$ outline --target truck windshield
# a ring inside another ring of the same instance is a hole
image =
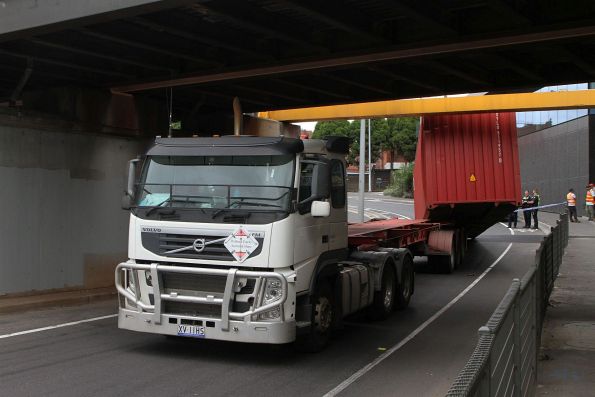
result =
[[[157,208],[162,207],[200,209],[235,209],[265,211],[288,211],[290,207],[294,170],[294,157],[290,155],[260,156],[149,156],[145,164],[138,187],[137,206]]]

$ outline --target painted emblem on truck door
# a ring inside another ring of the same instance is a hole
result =
[[[224,245],[237,261],[242,262],[249,257],[249,255],[259,246],[258,242],[251,233],[246,230],[241,226],[225,239]]]

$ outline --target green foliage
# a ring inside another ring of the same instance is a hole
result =
[[[338,120],[336,121],[322,121],[317,123],[313,132],[312,138],[317,139],[323,139],[329,136],[344,136],[352,138],[350,126],[350,122],[346,120]]]
[[[382,135],[379,137],[381,146],[383,150],[395,151],[403,155],[406,161],[410,162],[414,160],[416,151],[417,139],[418,119],[413,117],[404,117],[400,118],[386,119],[386,129],[382,131]]]
[[[172,121],[170,125],[171,129],[174,130],[181,130],[182,127],[181,122],[182,121]]]
[[[346,120],[339,120],[335,121],[322,121],[317,123],[313,132],[312,137],[314,139],[323,139],[332,136],[344,136],[349,138],[350,142],[350,148],[349,153],[347,156],[347,162],[350,164],[356,164],[359,154],[359,121],[355,122],[350,122]]]
[[[387,189],[384,192],[384,194],[394,196],[396,197],[411,198],[413,197],[413,175],[414,163],[409,163],[402,168],[391,172],[391,182]]]
[[[403,154],[407,162],[414,161],[417,141],[417,118],[408,117],[404,118],[388,119],[384,118],[372,119],[371,134],[372,132],[372,161],[375,162],[379,157],[383,150],[387,150],[396,151]],[[323,139],[329,136],[344,136],[350,138],[350,151],[347,157],[348,164],[357,164],[359,156],[360,119],[352,122],[345,120],[338,120],[336,121],[322,121],[317,123],[313,133],[312,138],[317,139]],[[366,140],[367,138],[368,125],[366,121]],[[366,152],[366,164],[368,161],[368,156]]]

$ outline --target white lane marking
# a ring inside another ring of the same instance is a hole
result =
[[[414,204],[413,202],[409,201],[404,201],[392,199],[366,199],[363,201],[374,202],[392,203],[396,203],[404,205],[409,205],[413,206]],[[357,197],[349,196],[348,195],[348,199],[355,200],[357,200]]]
[[[381,210],[375,209],[375,211],[381,211],[382,213],[394,215],[399,216],[397,217],[402,218],[406,219],[411,220],[412,218],[399,213],[391,212],[392,211]]]
[[[374,211],[370,211],[370,209],[369,208],[365,208],[364,211],[364,217],[370,219],[379,217],[378,214]],[[347,211],[354,214],[359,214],[359,211],[357,207],[353,206],[348,206],[348,207]]]
[[[55,325],[34,329],[12,333],[8,334],[0,335],[0,339],[3,339],[22,335],[40,332],[49,330],[71,326],[97,321],[110,318],[117,317],[117,314],[103,316],[72,322]]]
[[[381,219],[389,219],[389,217],[384,214],[383,214],[377,210],[370,208],[365,208],[365,212],[366,210],[369,214],[373,215],[374,218]]]
[[[495,267],[508,252],[512,248],[512,243],[509,243],[507,247],[497,259],[478,277],[466,288],[458,295],[450,301],[447,305],[442,308],[397,344],[384,352],[371,362],[359,370],[350,377],[324,395],[324,397],[333,397],[348,387],[391,355],[402,347],[416,336],[457,302]],[[509,229],[510,233],[514,236],[514,231]],[[505,227],[507,225],[501,224]]]

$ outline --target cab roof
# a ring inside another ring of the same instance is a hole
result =
[[[230,136],[202,138],[204,137],[190,138],[156,138],[154,145],[148,150],[147,155],[162,156],[195,156],[252,155],[283,155],[301,153],[304,149],[303,143],[300,139],[283,137],[284,136],[275,137],[239,136],[229,135]]]

